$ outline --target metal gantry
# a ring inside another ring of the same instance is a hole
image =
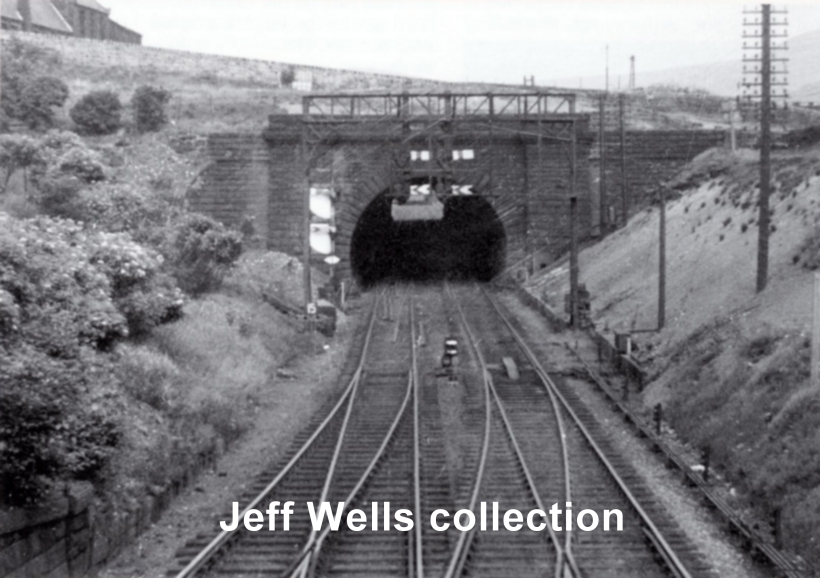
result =
[[[328,147],[343,147],[348,143],[358,141],[382,142],[394,149],[393,178],[396,197],[413,182],[426,179],[438,196],[443,197],[459,185],[452,165],[454,140],[463,141],[465,148],[491,143],[496,138],[507,136],[533,140],[538,143],[540,166],[542,162],[541,142],[562,142],[568,156],[574,157],[578,120],[583,116],[576,113],[576,94],[571,92],[527,91],[471,93],[449,92],[425,93],[393,93],[311,94],[303,97],[302,116],[302,158],[305,169],[305,196],[316,181],[317,169],[321,169],[323,151]],[[312,302],[310,275],[311,250],[309,240],[311,219],[308,198],[305,202],[305,213],[303,253],[305,304]],[[493,196],[493,155],[490,154],[479,180],[482,196]],[[423,142],[430,162],[409,164],[410,147]],[[525,252],[529,255],[533,251],[529,230],[525,235]],[[574,181],[574,174],[569,174],[567,180]],[[574,158],[569,163],[574,166]]]

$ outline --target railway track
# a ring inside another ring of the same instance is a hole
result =
[[[321,423],[310,425],[294,443],[286,463],[262,474],[246,496],[239,500],[242,505],[241,519],[249,509],[263,510],[273,500],[296,502],[288,530],[252,532],[242,528],[199,536],[178,553],[179,568],[167,572],[180,578],[204,575],[237,576],[301,576],[323,574],[390,575],[411,565],[416,542],[405,532],[366,532],[357,534],[355,542],[347,537],[345,530],[331,536],[327,522],[319,531],[313,528],[306,503],[330,502],[335,513],[337,502],[345,502],[343,516],[355,506],[366,506],[375,501],[391,501],[393,511],[404,508],[414,512],[418,499],[419,457],[411,450],[417,445],[418,415],[414,365],[412,304],[409,299],[395,299],[396,321],[380,319],[383,311],[390,311],[383,294],[373,301],[364,335],[359,337],[360,354],[347,386]],[[228,520],[232,517],[226,512],[221,519]],[[399,313],[406,311],[403,322]]]
[[[230,532],[218,530],[198,536],[178,553],[178,566],[167,574],[183,578],[195,576],[356,576],[363,577],[552,576],[559,578],[590,576],[710,576],[709,572],[626,463],[607,444],[602,431],[572,392],[548,375],[527,346],[520,329],[482,288],[462,286],[446,291],[427,287],[375,298],[358,340],[359,355],[348,360],[346,388],[295,441],[284,462],[265,471],[240,500],[241,519],[249,509],[264,510],[272,500],[296,502],[288,531],[263,529],[254,533],[243,528]],[[498,504],[501,515],[514,507],[525,515],[533,509],[547,511],[554,502],[563,510],[567,502],[601,513],[605,508],[622,510],[624,532],[544,530],[493,528],[491,521],[481,529],[482,502],[490,520],[493,502]],[[448,384],[432,370],[439,365],[439,343],[424,349],[428,333],[458,335],[471,347],[461,355],[461,382]],[[333,532],[328,524],[315,530],[306,507],[307,502],[342,505],[342,523]],[[466,532],[456,528],[455,512],[461,508],[475,513],[476,525]],[[368,516],[362,531],[353,531],[344,523],[346,515],[357,508]],[[400,520],[392,517],[400,508],[412,512],[413,530],[388,529]],[[430,518],[435,510],[447,511],[448,530],[433,529]],[[511,379],[498,362],[505,358],[516,359],[520,375]],[[227,511],[219,520],[232,519]],[[454,410],[459,424],[451,423]]]
[[[577,576],[711,576],[711,572],[626,461],[615,453],[594,417],[568,387],[550,377],[526,343],[520,328],[486,291],[475,286],[452,289],[450,302],[456,305],[465,336],[472,345],[485,384],[489,435],[489,460],[476,478],[474,492],[484,500],[503,498],[502,510],[513,507],[527,511],[526,502],[535,502],[542,511],[554,503],[563,511],[567,503],[573,503],[575,512],[588,508],[600,514],[606,509],[623,511],[623,532],[604,532],[600,524],[595,531],[566,530],[565,518],[561,515],[562,531],[549,536],[538,552],[536,533],[526,528],[513,532],[487,533],[473,530],[474,538],[467,536],[459,557],[470,561],[453,567],[448,575],[499,575],[485,569],[506,567],[515,570],[508,575]],[[519,377],[513,380],[499,362],[505,357],[516,361]],[[516,455],[518,468],[497,458],[496,454]]]

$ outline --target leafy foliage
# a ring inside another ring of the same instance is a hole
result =
[[[291,86],[295,80],[295,70],[291,67],[285,67],[280,73],[280,81],[283,86]]]
[[[16,220],[0,214],[0,384],[0,410],[3,416],[0,435],[0,477],[8,498],[17,504],[35,500],[47,486],[45,479],[56,475],[90,479],[102,470],[119,436],[110,400],[116,399],[112,363],[105,353],[117,341],[179,316],[183,302],[182,295],[169,277],[161,272],[162,258],[158,253],[134,243],[127,234],[87,231],[73,221],[42,217],[29,220]]]
[[[80,190],[89,184],[105,180],[107,176],[100,154],[88,148],[78,135],[65,131],[49,131],[35,146],[30,164],[32,181],[38,187],[40,206],[45,213],[54,216],[74,217],[72,204]]]
[[[24,135],[5,134],[0,136],[0,165],[5,172],[2,192],[6,192],[5,191],[12,176],[19,170],[25,170],[32,166],[38,157],[38,144],[36,140]]]
[[[54,108],[63,106],[68,98],[69,90],[66,84],[60,79],[48,76],[43,76],[26,83],[21,92],[20,113],[20,119],[26,123],[28,127],[34,130],[40,130],[52,128],[54,119]]]
[[[122,105],[116,92],[104,90],[89,93],[82,97],[71,109],[70,116],[73,121],[83,132],[100,135],[113,133],[121,127],[121,122]]]
[[[110,387],[112,368],[104,359],[86,352],[77,358],[69,360],[55,359],[35,349],[27,347],[10,351],[0,348],[0,380],[3,384],[0,394],[0,410],[4,418],[0,424],[0,485],[7,503],[21,505],[32,503],[48,489],[50,480],[56,476],[68,476],[77,479],[92,479],[102,471],[119,438],[119,431],[113,416]]]
[[[196,294],[215,289],[219,285],[231,266],[240,257],[242,250],[242,237],[240,233],[227,229],[221,224],[207,216],[196,214],[188,214],[179,221],[167,252],[172,261],[176,278],[181,287],[192,294]]]
[[[0,84],[3,88],[0,92],[0,126],[8,129],[8,122],[12,119],[25,120],[27,112],[31,105],[27,105],[24,93],[30,91],[29,87],[32,82],[54,73],[59,68],[61,61],[59,54],[55,51],[42,48],[36,45],[13,38],[3,44],[3,49],[0,53]],[[48,88],[47,83],[41,83],[41,88]]]
[[[152,132],[157,130],[167,123],[167,117],[165,111],[165,106],[171,97],[171,93],[164,89],[145,85],[137,88],[132,98],[131,104],[134,116],[134,124],[139,132]]]

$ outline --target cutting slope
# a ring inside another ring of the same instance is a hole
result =
[[[667,325],[662,332],[637,333],[638,356],[654,379],[642,396],[646,406],[663,403],[672,425],[690,444],[711,452],[720,469],[764,519],[781,510],[785,544],[820,561],[820,414],[820,391],[808,389],[812,273],[820,263],[820,150],[775,156],[769,287],[761,295],[755,292],[757,241],[757,154],[751,150],[733,154],[715,149],[700,156],[671,184],[683,192],[667,204]],[[594,322],[604,333],[657,328],[658,242],[659,208],[653,207],[633,217],[628,226],[580,253],[581,280],[591,292]],[[568,289],[566,264],[533,281],[533,288],[557,309]]]

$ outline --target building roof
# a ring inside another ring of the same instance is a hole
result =
[[[69,34],[73,34],[73,29],[52,3],[50,0],[29,0],[31,8],[32,18],[32,24],[60,32]]]
[[[22,15],[18,12],[17,7],[17,0],[0,0],[0,16],[10,19],[22,21]]]
[[[72,34],[73,30],[60,13],[49,0],[29,0],[31,15],[32,25],[61,33]],[[22,15],[19,9],[17,0],[0,0],[0,13],[2,17],[21,22],[23,21]]]
[[[99,3],[95,0],[75,0],[77,5],[93,10],[101,12],[105,14],[110,14],[110,9],[106,8]]]

